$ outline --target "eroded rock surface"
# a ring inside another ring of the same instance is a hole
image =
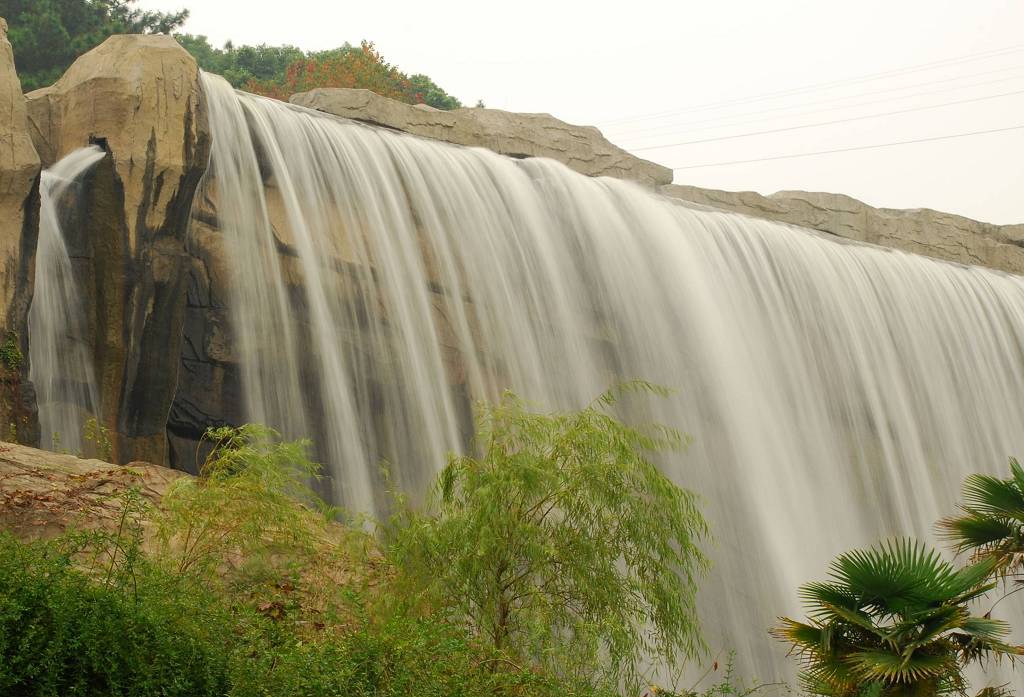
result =
[[[665,195],[720,209],[787,223],[829,233],[844,238],[902,250],[948,261],[984,266],[1016,274],[1024,274],[1024,225],[993,225],[953,214],[927,209],[895,209],[875,208],[848,196],[837,194],[794,191],[783,191],[767,196],[752,192],[732,192],[677,185],[661,187]]]
[[[85,459],[4,442],[0,446],[0,529],[8,531],[23,540],[28,540],[53,537],[72,527],[79,529],[116,529],[124,504],[121,494],[133,487],[149,502],[156,503],[181,473],[144,462],[134,462],[124,467],[93,459]]]
[[[115,459],[120,462],[141,459],[161,463],[166,461],[166,419],[176,390],[190,259],[186,249],[189,213],[195,189],[207,163],[209,143],[196,61],[169,36],[114,36],[79,58],[55,85],[28,94],[32,135],[46,165],[89,143],[100,145],[109,155],[87,175],[77,210],[81,211],[79,225],[71,225],[70,247],[74,249],[90,314],[104,424],[114,433]]]
[[[0,314],[0,345],[3,349],[0,353],[0,426],[5,434],[14,431],[19,439],[28,442],[38,442],[38,429],[31,386],[27,382],[27,365],[23,358],[27,351],[27,313],[32,294],[35,253],[38,231],[38,189],[40,161],[29,135],[25,100],[15,69],[12,48],[7,38],[7,23],[0,17]]]
[[[576,171],[589,176],[607,176],[631,180],[647,185],[669,184],[673,173],[667,168],[634,156],[611,143],[594,127],[568,124],[547,114],[514,113],[495,109],[470,108],[445,111],[402,103],[362,89],[319,88],[291,96],[292,103],[336,115],[379,125],[420,136],[462,145],[483,147],[511,157],[545,157],[557,160]]]

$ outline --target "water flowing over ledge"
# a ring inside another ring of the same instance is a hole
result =
[[[220,77],[204,75],[213,142],[203,196],[214,203],[233,276],[230,303],[248,418],[315,441],[330,473],[333,499],[357,510],[375,510],[384,498],[378,462],[389,461],[397,486],[422,493],[449,450],[463,449],[470,433],[470,403],[510,387],[546,407],[580,407],[618,378],[640,377],[675,389],[671,399],[638,405],[624,416],[660,420],[693,436],[689,451],[662,464],[670,478],[702,494],[715,537],[713,578],[706,581],[701,603],[711,643],[737,651],[745,672],[767,680],[780,672],[783,652],[763,634],[776,615],[795,611],[795,589],[802,581],[821,576],[828,558],[893,533],[931,539],[934,520],[951,511],[962,478],[972,471],[1001,471],[1008,455],[1024,453],[1024,278],[861,245],[841,244],[800,229],[731,214],[694,210],[625,182],[583,177],[550,160],[510,160],[487,151],[439,144],[233,91]]]
[[[83,448],[83,425],[86,419],[99,413],[99,400],[82,292],[77,286],[59,211],[59,201],[83,174],[105,156],[99,147],[92,146],[74,151],[40,174],[40,222],[35,274],[36,284],[28,318],[30,354],[30,379],[36,389],[42,444],[45,449],[81,452]],[[88,215],[83,211],[74,211],[78,215]]]

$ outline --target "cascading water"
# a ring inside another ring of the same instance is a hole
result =
[[[540,159],[512,160],[487,151],[440,144],[232,91],[223,79],[204,76],[214,142],[206,193],[214,202],[234,273],[232,307],[249,416],[293,435],[314,437],[331,474],[335,500],[368,511],[378,502],[377,461],[388,460],[401,487],[422,491],[449,451],[466,447],[468,400],[493,397],[506,386],[545,406],[570,408],[583,406],[618,377],[641,377],[677,390],[671,398],[643,404],[643,415],[677,427],[694,437],[689,452],[663,462],[667,475],[702,494],[714,534],[714,570],[702,592],[702,610],[712,645],[736,650],[743,672],[765,679],[784,673],[783,651],[764,633],[779,614],[799,612],[794,591],[805,580],[821,577],[834,554],[895,534],[932,538],[933,523],[953,509],[962,478],[973,471],[1003,472],[1008,455],[1024,453],[1024,282],[1021,278],[862,245],[843,244],[805,230],[730,214],[695,210],[625,182],[581,177],[557,163]]]
[[[95,145],[72,152],[40,175],[40,221],[35,273],[35,286],[28,318],[30,357],[29,377],[35,386],[43,448],[81,452],[83,448],[83,423],[98,411],[99,401],[81,293],[77,287],[64,233],[61,228],[60,201],[82,174],[104,157],[104,151]]]

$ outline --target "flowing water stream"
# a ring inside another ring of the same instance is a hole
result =
[[[30,356],[29,380],[35,385],[43,449],[79,452],[83,451],[83,424],[98,411],[99,401],[93,365],[92,348],[88,341],[88,324],[62,227],[61,200],[76,184],[76,180],[103,157],[104,153],[99,147],[92,146],[74,151],[40,174],[40,218],[33,298],[28,317]],[[73,210],[72,216],[84,214]]]
[[[336,502],[371,511],[382,502],[378,462],[386,460],[400,486],[422,493],[450,450],[466,448],[471,400],[495,397],[506,386],[551,409],[581,407],[619,378],[643,378],[676,390],[670,398],[636,404],[626,418],[653,418],[692,435],[690,450],[661,464],[670,478],[701,493],[714,534],[714,569],[702,592],[702,610],[712,645],[736,650],[744,672],[767,680],[785,672],[784,650],[763,631],[780,614],[798,612],[795,591],[800,582],[822,577],[829,558],[894,533],[932,539],[934,521],[952,511],[962,479],[973,471],[1004,472],[1008,455],[1024,453],[1024,278],[869,246],[843,243],[810,231],[727,213],[693,209],[620,180],[586,178],[544,159],[512,160],[481,149],[457,147],[368,126],[231,90],[220,77],[204,76],[214,143],[206,192],[214,199],[233,274],[231,309],[249,418],[315,441],[328,468]]]

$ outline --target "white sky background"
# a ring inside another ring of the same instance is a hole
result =
[[[469,106],[482,98],[488,107],[528,112],[543,111],[573,123],[598,125],[613,142],[670,168],[869,145],[1024,125],[1024,0],[701,0],[602,2],[523,1],[496,3],[463,0],[342,2],[329,0],[140,0],[139,7],[168,10],[187,6],[192,14],[183,31],[207,35],[213,44],[292,44],[309,51],[372,39],[387,60],[409,73],[425,73]],[[676,182],[732,190],[773,191],[791,189],[842,192],[880,207],[930,207],[996,223],[1024,223],[1024,128],[1013,131],[871,150],[676,171]],[[1016,94],[890,116],[758,136],[645,150],[639,148],[808,124],[1010,93]],[[750,97],[843,81],[847,83],[751,102]],[[902,73],[853,83],[848,80],[892,70]],[[942,61],[948,62],[918,70],[903,70]],[[726,101],[743,103],[705,108]]]

